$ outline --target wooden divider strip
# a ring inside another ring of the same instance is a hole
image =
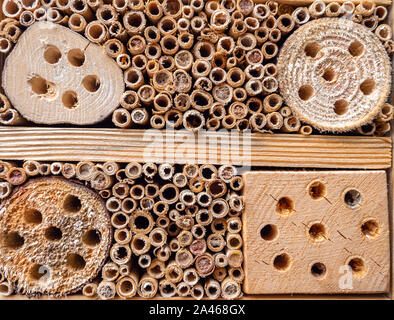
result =
[[[236,135],[228,141],[224,139],[229,136],[214,132],[198,137],[184,131],[133,130],[105,129],[51,128],[0,127],[0,159],[5,160],[71,161],[109,161],[128,162],[132,160],[142,162],[169,162],[186,163],[190,162],[223,164],[230,162],[236,165],[282,167],[383,169],[391,167],[391,139],[379,137],[337,136],[305,136],[294,134],[252,134]],[[207,145],[202,137],[208,138],[213,142]]]

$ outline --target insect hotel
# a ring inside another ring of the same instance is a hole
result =
[[[269,1],[227,0],[1,0],[0,33],[0,298],[139,299],[167,298],[178,299],[263,299],[273,297],[353,297],[390,299],[393,198],[391,121],[394,113],[392,90],[393,12],[391,0],[332,1],[286,0]]]

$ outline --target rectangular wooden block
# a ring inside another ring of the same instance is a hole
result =
[[[386,176],[385,171],[317,171],[309,172],[279,171],[275,172],[259,171],[244,174],[245,184],[244,192],[245,210],[243,215],[244,265],[245,274],[244,289],[245,294],[260,294],[319,293],[325,294],[344,293],[352,294],[361,293],[383,293],[388,291],[390,262],[388,206]]]

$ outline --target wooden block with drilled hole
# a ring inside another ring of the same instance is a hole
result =
[[[387,189],[385,171],[325,171],[303,172],[280,171],[274,172],[246,172],[244,193],[245,211],[243,215],[244,265],[245,274],[244,291],[248,294],[257,294],[320,293],[324,294],[345,293],[382,293],[388,291],[390,258]]]

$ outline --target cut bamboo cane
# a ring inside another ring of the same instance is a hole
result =
[[[152,298],[155,296],[158,290],[158,282],[155,278],[151,277],[147,274],[144,274],[141,278],[139,282],[137,291],[140,296],[147,299]]]

